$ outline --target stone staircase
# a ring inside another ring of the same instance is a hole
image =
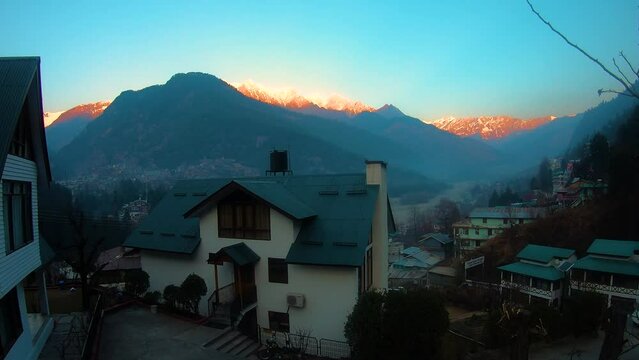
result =
[[[229,326],[222,331],[219,335],[203,344],[203,347],[208,348],[212,348],[218,351],[241,358],[249,358],[260,348],[260,344],[254,340],[242,334]]]

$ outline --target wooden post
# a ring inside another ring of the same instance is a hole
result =
[[[214,267],[215,285],[215,291],[216,297],[215,295],[216,301],[216,303],[219,304],[219,287],[218,274],[217,263],[214,263]]]

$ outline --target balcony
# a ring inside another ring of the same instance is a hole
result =
[[[502,280],[500,285],[501,287],[513,290],[517,290],[523,293],[542,298],[551,300],[556,299],[561,297],[561,289],[547,290],[542,289],[510,281]]]
[[[612,295],[620,297],[631,298],[639,298],[639,289],[612,285],[585,281],[571,280],[570,285],[572,289],[583,291],[592,291],[608,295]]]

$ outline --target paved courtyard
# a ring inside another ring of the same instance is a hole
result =
[[[238,358],[215,350],[209,347],[203,347],[203,344],[219,335],[221,330],[203,326],[197,325],[162,314],[153,314],[147,308],[133,306],[105,314],[104,319],[99,354],[100,360],[132,360],[161,359],[226,360]]]

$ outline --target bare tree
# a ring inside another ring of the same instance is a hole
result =
[[[611,70],[600,61],[591,55],[581,47],[570,40],[562,33],[558,30],[535,9],[530,0],[525,0],[534,14],[555,33],[559,36],[569,45],[577,50],[590,60],[596,64],[606,73],[621,84],[624,87],[625,91],[621,91],[610,89],[599,89],[597,94],[610,93],[633,97],[639,100],[639,93],[634,88],[634,84],[639,78],[639,68],[636,69],[621,50],[619,54],[619,59],[623,60],[632,74],[629,78],[622,70],[615,57],[611,58],[616,69],[616,73]]]

